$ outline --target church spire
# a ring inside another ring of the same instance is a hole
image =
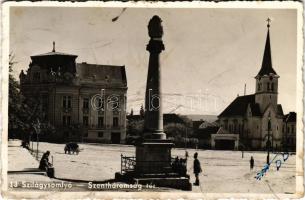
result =
[[[271,73],[276,75],[276,73],[274,69],[272,67],[271,51],[270,40],[270,35],[269,31],[270,25],[270,18],[268,18],[267,21],[267,26],[268,30],[267,31],[267,35],[265,47],[263,59],[262,65],[260,70],[257,76],[269,75]]]

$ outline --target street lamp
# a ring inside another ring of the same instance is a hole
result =
[[[271,122],[271,117],[269,112],[268,119],[268,128],[267,143],[266,145],[267,149],[267,164],[269,164],[269,160],[270,148],[270,136]]]

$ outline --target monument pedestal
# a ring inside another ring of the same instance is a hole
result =
[[[144,140],[142,143],[137,145],[136,148],[136,165],[135,170],[137,174],[166,174],[172,172],[171,161],[171,148],[172,148],[174,144],[169,140],[161,140],[147,139],[149,140]]]

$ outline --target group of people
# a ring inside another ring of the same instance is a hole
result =
[[[173,171],[177,173],[182,176],[186,176],[187,169],[186,167],[186,163],[187,159],[180,158],[179,160],[178,156],[174,159],[176,160],[172,163],[172,167]]]
[[[186,157],[185,159],[181,158],[179,160],[178,156],[177,156],[172,164],[172,167],[173,171],[177,173],[182,176],[187,176],[187,164],[188,152],[186,151],[185,157]],[[199,176],[199,175],[202,171],[201,165],[199,160],[198,159],[198,152],[194,153],[194,159],[193,168],[195,176],[195,181],[194,185],[198,186],[200,185]]]

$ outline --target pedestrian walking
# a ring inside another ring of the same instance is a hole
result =
[[[200,186],[199,175],[202,171],[201,167],[200,162],[198,159],[198,154],[197,151],[194,155],[194,163],[193,165],[195,177],[196,179],[194,185]]]
[[[187,160],[189,156],[187,149],[185,152],[185,159]]]
[[[250,163],[250,170],[253,170],[254,165],[254,161],[253,156],[251,156]]]

